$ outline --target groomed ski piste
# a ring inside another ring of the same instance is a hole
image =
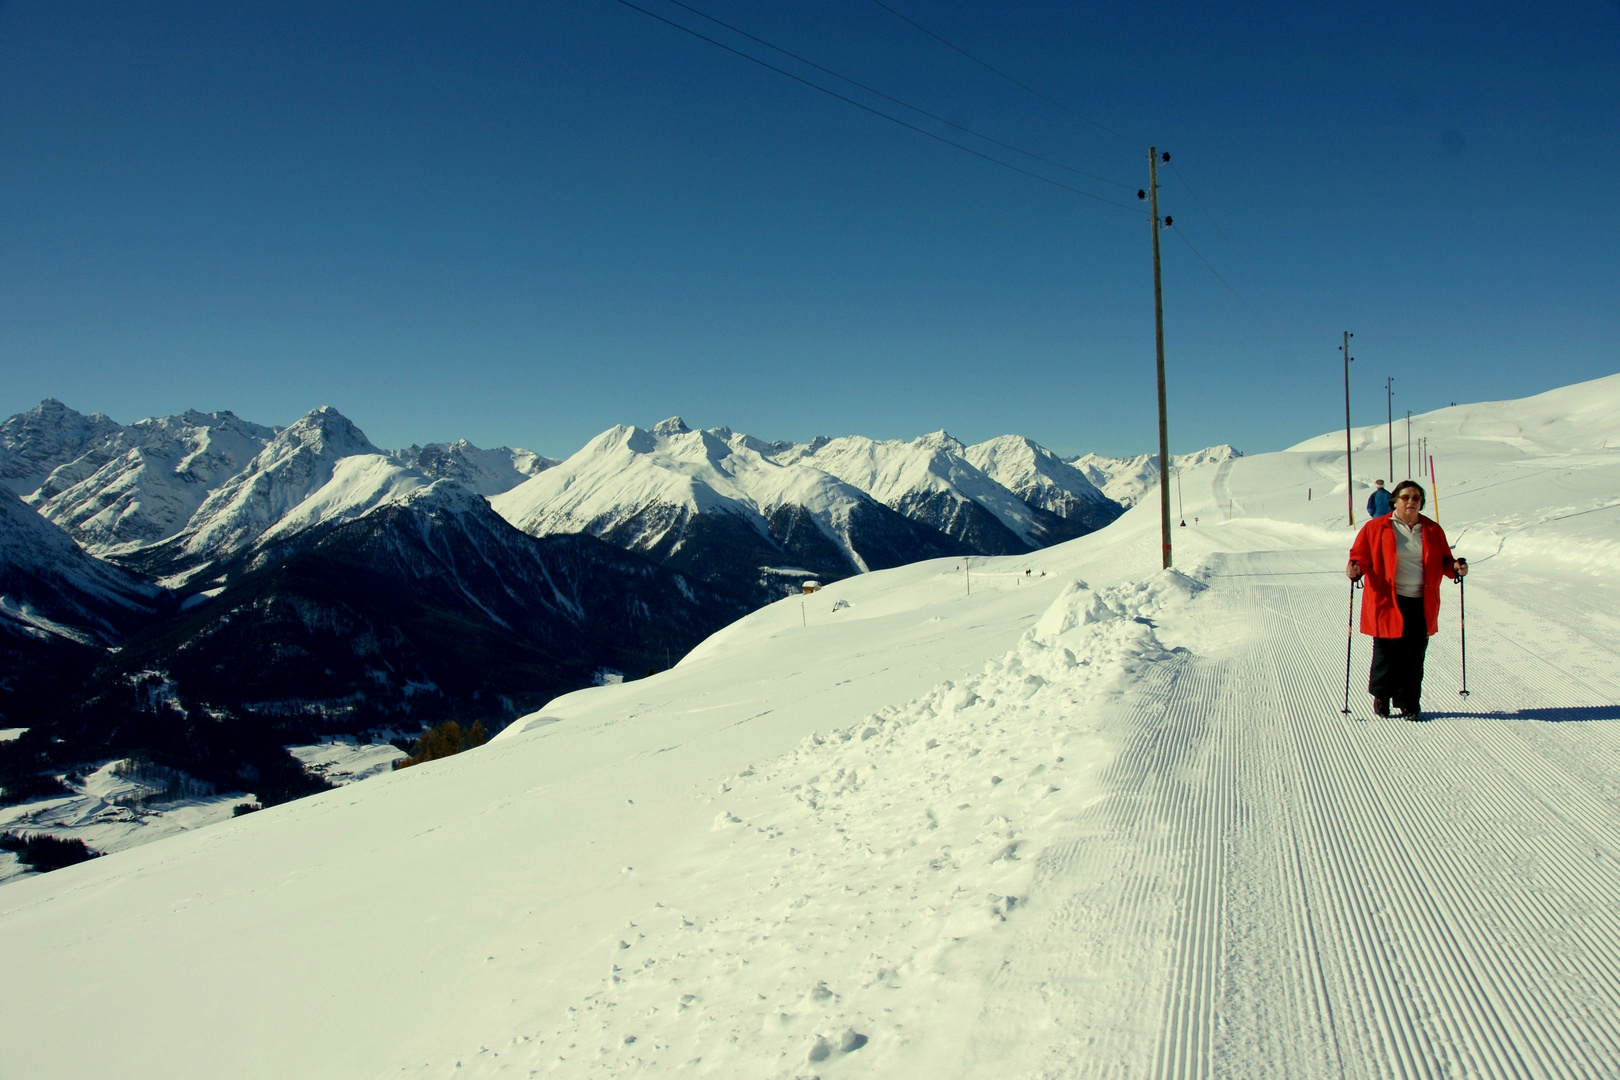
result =
[[[1023,558],[936,561],[863,576],[759,610],[704,643],[669,673],[562,697],[483,748],[0,888],[0,1077],[62,1077],[1620,1077],[1620,375],[1519,401],[1454,407],[1412,419],[1435,456],[1439,520],[1467,559],[1467,697],[1460,696],[1459,587],[1445,583],[1440,632],[1430,645],[1424,723],[1375,719],[1363,689],[1370,643],[1354,636],[1349,716],[1341,714],[1350,595],[1343,433],[1185,473],[1173,571],[1160,570],[1156,498],[1099,533]],[[1371,480],[1389,472],[1383,424],[1355,432],[1356,522]]]

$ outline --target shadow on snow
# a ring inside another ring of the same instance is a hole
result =
[[[1554,722],[1620,720],[1620,705],[1531,708],[1510,711],[1468,712],[1424,711],[1424,719],[1483,719]]]

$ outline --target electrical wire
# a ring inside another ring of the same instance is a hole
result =
[[[919,114],[1002,148],[1080,176],[1129,191],[1134,190],[1134,186],[1081,170],[997,139],[920,107],[817,63],[704,12],[680,0],[666,0],[671,4],[810,67]]]
[[[878,6],[916,29],[1005,80],[1048,103],[1072,115],[1097,129],[1138,146],[1146,144],[1109,127],[1061,102],[1048,96],[988,63],[888,5],[881,0],[871,0]]]
[[[1276,297],[1263,278],[1246,259],[1241,251],[1223,230],[1213,215],[1193,190],[1172,161],[1170,167],[1180,183],[1203,213],[1206,218],[1252,276],[1271,297],[1275,303]]]
[[[1142,213],[1138,208],[1106,198],[1050,178],[959,143],[823,86],[640,6],[630,0],[615,0],[622,5],[757,64],[884,119],[967,153],[1052,186],[1138,215]]]
[[[627,0],[615,0],[626,7],[846,103],[959,150],[1047,184],[1139,215],[1140,210],[1055,180],[957,142],[805,78]],[[667,0],[675,6],[807,66],[909,110],[1007,150],[1084,177],[1118,187],[1129,187],[1041,156],[968,128],[805,58],[699,10],[681,0]],[[969,59],[1037,97],[1114,136],[1136,144],[1134,140],[1022,83],[878,0],[873,3]],[[1215,268],[1180,228],[1172,230],[1227,291],[1274,332],[1278,328]],[[1210,223],[1256,279],[1264,283],[1173,163],[1170,169]]]
[[[871,0],[874,4],[966,58],[1023,90],[1104,132],[1135,144],[1140,142],[1045,94],[983,60],[881,0]],[[1228,236],[1173,162],[1170,167],[1183,187],[1217,232],[1254,278],[1269,295],[1273,292]],[[1225,279],[1180,230],[1175,230],[1189,249],[1222,285],[1252,313],[1270,326],[1270,321]]]
[[[1236,298],[1257,317],[1269,325],[1269,320],[1233,287],[1194,246],[1181,229],[1172,229],[1175,233],[1192,252],[1227,289]]]

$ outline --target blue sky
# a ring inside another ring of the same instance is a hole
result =
[[[1016,430],[1062,452],[1142,453],[1156,444],[1149,228],[1134,189],[1144,185],[1149,141],[1173,153],[1162,186],[1171,443],[1178,451],[1229,440],[1248,452],[1277,449],[1342,423],[1341,330],[1354,330],[1353,403],[1358,423],[1384,417],[1384,376],[1395,375],[1396,411],[1523,395],[1620,370],[1620,208],[1620,3],[1216,5],[885,3],[1118,136],[1014,87],[868,0],[793,4],[692,0],[698,10],[952,121],[1110,182],[1082,178],[891,105],[660,0],[634,2],[943,136],[1124,205],[1112,206],[1008,170],[823,94],[610,0],[545,0],[532,4],[10,3],[0,13],[0,416],[52,397],[126,421],[198,407],[284,425],[318,404],[334,404],[384,446],[467,437],[565,456],[612,423],[652,424],[670,413],[775,439],[851,433],[907,438],[942,427],[969,442]]]

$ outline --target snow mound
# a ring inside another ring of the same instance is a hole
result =
[[[753,886],[725,908],[652,906],[625,925],[609,949],[608,971],[546,1036],[504,1052],[498,1065],[517,1074],[565,1059],[571,1076],[662,1075],[663,1069],[697,1059],[718,1075],[789,1076],[857,1054],[861,1072],[875,1076],[922,1032],[971,1027],[976,1000],[952,983],[955,960],[996,949],[1005,924],[1022,916],[1034,873],[1034,854],[1049,846],[1065,827],[1060,807],[1084,806],[1095,777],[1114,755],[1109,742],[1084,719],[1101,697],[1117,693],[1146,665],[1174,659],[1140,613],[1187,601],[1201,588],[1174,572],[1096,593],[1076,580],[1051,604],[1036,630],[972,677],[941,683],[917,699],[805,739],[786,755],[723,780],[714,795],[713,866],[749,865]],[[590,1056],[571,1057],[574,1045],[605,1048]],[[746,992],[726,974],[746,972]],[[496,1072],[469,1061],[473,1076]]]

